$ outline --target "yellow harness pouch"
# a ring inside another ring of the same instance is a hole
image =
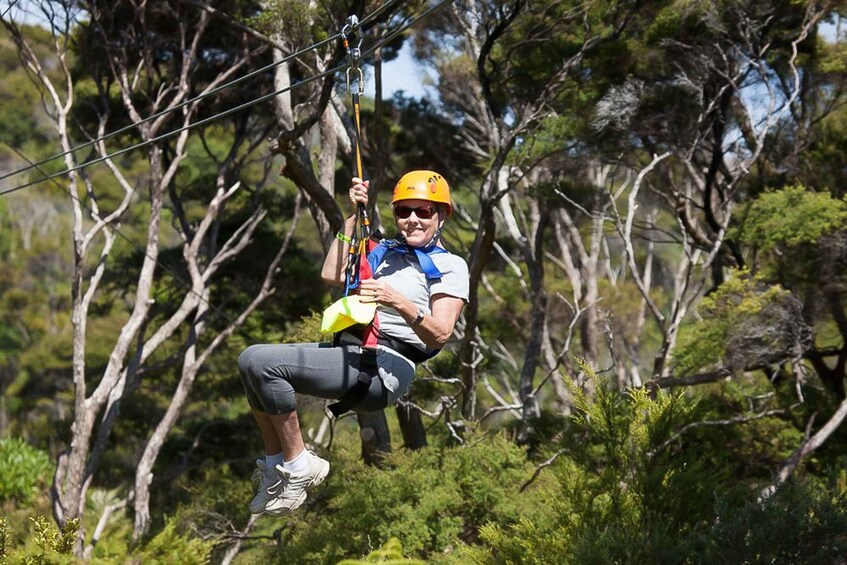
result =
[[[357,324],[367,325],[374,319],[377,304],[375,302],[367,303],[362,301],[360,295],[348,295],[336,301],[324,310],[321,325],[321,333],[334,333]]]

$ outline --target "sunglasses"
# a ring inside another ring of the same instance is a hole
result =
[[[428,220],[437,212],[434,206],[422,206],[414,208],[400,205],[394,207],[394,215],[400,219],[407,219],[414,212],[418,219]]]

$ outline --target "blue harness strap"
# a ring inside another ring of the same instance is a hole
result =
[[[403,239],[382,239],[367,255],[367,259],[371,272],[375,272],[389,250],[414,256],[421,267],[428,281],[440,279],[443,275],[431,259],[430,255],[448,252],[442,248],[432,245],[422,249],[408,246]],[[356,407],[367,394],[373,377],[378,371],[375,351],[363,349],[360,372],[357,381],[337,402],[331,404],[327,407],[336,417]],[[378,337],[378,343],[389,347],[414,363],[420,363],[436,355],[440,350],[426,351],[421,351],[414,347],[401,341],[396,340],[376,329]],[[342,331],[336,334],[336,344],[338,344]],[[347,336],[355,336],[355,332],[351,333],[344,330]]]
[[[433,244],[425,248],[420,248],[408,246],[402,239],[383,239],[367,256],[372,272],[375,273],[377,268],[382,261],[389,250],[393,250],[396,252],[415,256],[417,261],[425,275],[427,280],[436,280],[442,278],[442,273],[436,266],[430,256],[441,253],[447,253],[446,250]]]

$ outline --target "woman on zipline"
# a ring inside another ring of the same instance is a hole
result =
[[[333,343],[281,344],[252,345],[239,356],[238,363],[247,397],[262,436],[266,457],[258,459],[254,477],[259,483],[257,494],[249,505],[251,512],[281,515],[294,511],[305,502],[307,491],[321,483],[329,472],[330,463],[305,449],[295,405],[295,392],[340,401],[330,408],[336,414],[352,408],[358,411],[380,411],[406,393],[415,374],[415,364],[434,356],[447,342],[468,296],[469,282],[467,262],[443,249],[440,234],[445,221],[453,212],[448,184],[439,173],[419,170],[406,173],[395,186],[391,203],[398,235],[395,240],[383,240],[367,256],[373,278],[362,277],[355,292],[360,303],[377,305],[374,321],[366,327],[354,326],[337,333]],[[333,285],[345,284],[345,259],[357,221],[355,210],[368,202],[368,182],[354,177],[348,194],[353,210],[330,248],[322,268],[322,279]]]

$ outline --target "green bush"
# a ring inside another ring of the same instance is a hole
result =
[[[539,520],[529,513],[513,524],[491,522],[481,529],[481,544],[461,546],[441,563],[486,565],[491,563],[540,565],[551,563],[599,564],[616,563],[837,563],[847,552],[847,498],[840,473],[826,486],[820,480],[785,485],[766,501],[757,499],[762,485],[737,485],[726,479],[725,470],[702,452],[702,444],[675,435],[676,430],[699,417],[694,404],[686,396],[658,391],[652,396],[641,390],[617,393],[605,383],[598,381],[593,398],[574,390],[576,411],[552,471],[559,485],[549,490],[545,502],[555,513],[552,521]]]
[[[714,494],[721,484],[721,476],[700,465],[696,453],[687,452],[672,434],[691,419],[694,403],[683,394],[658,391],[652,396],[642,389],[621,393],[611,389],[607,381],[596,378],[588,367],[584,367],[596,384],[595,394],[590,397],[574,389],[575,413],[552,471],[559,485],[548,490],[545,502],[555,515],[552,520],[538,519],[539,514],[527,514],[519,521],[509,524],[492,522],[481,530],[482,547],[464,547],[452,558],[451,563],[587,563],[682,562],[689,549],[689,538],[712,521]]]
[[[723,368],[738,372],[790,360],[809,347],[811,338],[811,330],[802,319],[802,305],[789,292],[778,285],[770,285],[744,271],[734,271],[716,291],[702,300],[699,306],[700,320],[681,329],[672,363],[675,375],[680,376]]]
[[[372,563],[377,563],[385,565],[424,565],[423,561],[405,558],[401,542],[395,538],[391,538],[379,549],[375,550],[363,559],[359,560],[342,560],[336,565],[366,565]]]
[[[185,565],[202,565],[208,563],[215,543],[179,531],[175,520],[166,518],[164,528],[159,532],[134,555],[136,562],[155,565],[177,563]]]
[[[19,506],[29,504],[44,485],[45,480],[52,469],[52,465],[49,456],[44,452],[34,448],[24,441],[18,438],[0,439],[0,502],[12,501]]]
[[[5,563],[7,552],[12,543],[12,534],[9,528],[7,519],[4,517],[0,519],[0,563]]]
[[[834,495],[807,482],[789,482],[765,501],[759,501],[755,494],[748,495],[741,505],[727,496],[718,501],[717,518],[710,527],[694,540],[693,547],[699,563],[792,563],[823,564],[840,563],[847,552],[847,503],[844,494]]]
[[[78,519],[70,519],[61,530],[50,520],[41,515],[29,518],[30,530],[23,541],[23,547],[17,548],[12,547],[12,534],[5,519],[0,520],[0,563],[11,562],[10,558],[23,565],[62,564],[71,564],[77,562],[72,554],[77,538],[80,526]]]
[[[315,512],[301,512],[291,517],[284,529],[283,551],[275,555],[267,554],[282,563],[337,563],[340,559],[364,556],[392,538],[398,538],[409,555],[432,562],[432,557],[447,552],[461,543],[476,543],[481,526],[489,522],[510,524],[518,521],[521,515],[532,514],[537,517],[546,511],[536,487],[520,493],[520,486],[532,475],[533,467],[527,460],[523,449],[501,436],[486,437],[469,434],[463,447],[430,447],[415,451],[400,451],[387,455],[384,468],[368,467],[355,460],[334,457],[332,470],[327,485],[309,495]]]
[[[763,193],[753,200],[739,213],[743,215],[741,226],[730,233],[730,237],[735,237],[746,244],[768,250],[782,246],[793,246],[816,242],[825,236],[843,228],[847,219],[847,201],[835,199],[828,193],[809,190],[802,186],[790,186],[776,191]]]

